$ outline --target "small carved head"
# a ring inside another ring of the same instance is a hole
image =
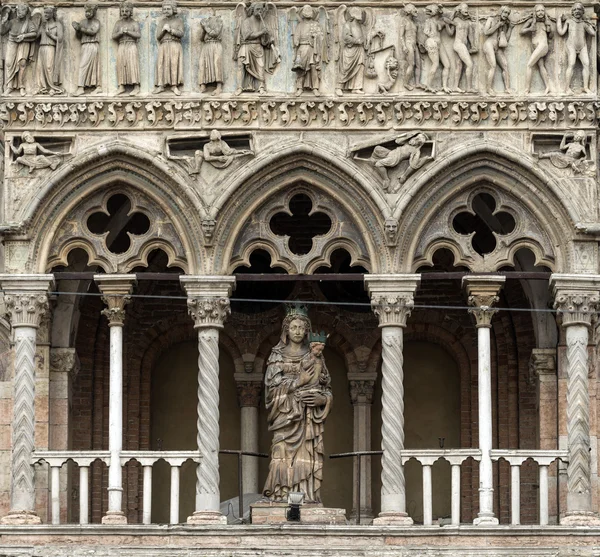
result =
[[[443,9],[441,5],[437,4],[430,4],[425,7],[425,12],[427,16],[437,16],[442,14],[443,13]]]
[[[348,17],[349,15],[350,20],[355,20],[362,21],[363,17],[363,12],[361,8],[355,6],[351,8],[350,8],[348,12]]]
[[[21,3],[17,5],[16,10],[17,18],[20,19],[25,19],[29,13],[30,9],[28,5],[24,3]]]
[[[511,9],[508,5],[504,5],[500,7],[499,15],[500,13],[500,18],[503,22],[508,20],[511,13]]]
[[[469,17],[469,9],[467,4],[466,3],[462,3],[457,6],[455,14],[459,14],[465,19]]]
[[[175,1],[173,0],[165,0],[162,5],[162,12],[166,17],[170,17],[175,14],[177,13],[177,5]]]
[[[221,133],[217,130],[215,129],[210,132],[210,136],[209,136],[211,141],[217,141],[221,140]]]
[[[261,18],[264,14],[265,9],[265,5],[263,3],[259,2],[254,2],[256,3],[251,4],[249,8],[249,14],[257,18]]]
[[[385,222],[385,232],[387,237],[390,242],[394,242],[396,240],[396,236],[398,231],[398,220],[394,218],[387,218]]]
[[[407,16],[415,17],[418,15],[418,11],[415,5],[411,3],[404,5],[404,11]]]
[[[586,133],[582,130],[578,130],[574,133],[573,137],[574,141],[583,144],[581,145],[585,144],[586,138]]]
[[[130,1],[125,1],[121,3],[120,8],[120,14],[121,18],[126,19],[132,18],[131,17],[133,13],[133,5]]]
[[[203,233],[206,239],[208,240],[212,239],[216,225],[216,221],[213,219],[204,219],[201,224]]]
[[[390,55],[386,60],[384,66],[389,75],[394,79],[398,78],[399,68],[399,60],[393,56]]]
[[[94,3],[87,3],[85,7],[85,11],[84,11],[86,19],[91,19],[95,17],[96,13],[97,13],[98,5]]]
[[[575,2],[572,7],[571,12],[572,16],[576,19],[579,20],[583,19],[583,18],[585,11],[583,4],[580,2]]]
[[[24,131],[26,132],[23,132],[21,137],[22,141],[26,142],[27,143],[34,143],[35,140],[30,132]]]
[[[315,16],[315,12],[313,8],[309,5],[305,5],[301,10],[300,12],[300,16],[304,19],[313,19]]]
[[[43,17],[45,21],[51,21],[55,19],[56,18],[57,8],[54,6],[45,6],[43,12]]]
[[[534,6],[534,12],[536,19],[540,21],[545,20],[546,14],[544,5],[540,4]]]
[[[423,133],[419,133],[409,140],[409,145],[417,147],[422,147],[427,140],[427,136]]]

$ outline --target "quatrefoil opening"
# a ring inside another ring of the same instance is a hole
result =
[[[87,227],[91,233],[100,236],[104,236],[107,249],[114,254],[126,253],[131,245],[131,237],[143,235],[150,230],[150,220],[147,215],[138,211],[132,211],[132,205],[130,200],[125,194],[115,194],[108,199],[106,211],[99,211],[92,214],[87,220]]]
[[[332,222],[329,216],[321,212],[315,212],[311,214],[312,208],[312,202],[309,196],[305,194],[298,194],[293,196],[289,203],[289,210],[291,214],[280,212],[274,215],[270,220],[270,228],[275,235],[288,237],[288,248],[294,255],[304,255],[309,253],[313,246],[313,238],[327,234],[331,230]]]
[[[496,211],[496,201],[492,195],[485,193],[479,193],[472,200],[470,212],[465,211],[458,214],[454,217],[452,224],[454,230],[461,235],[471,236],[471,243],[474,250],[481,256],[491,253],[495,250],[497,243],[497,236],[504,236],[513,232],[516,225],[515,218],[509,213],[505,211]]]

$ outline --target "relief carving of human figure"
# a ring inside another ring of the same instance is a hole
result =
[[[16,148],[11,142],[10,147],[16,158],[13,162],[28,167],[30,175],[34,170],[50,167],[53,171],[58,167],[61,162],[61,156],[39,144],[29,132],[23,132],[20,145]]]
[[[403,78],[403,84],[404,88],[410,91],[416,87],[420,87],[421,59],[417,43],[417,26],[416,19],[418,16],[418,11],[414,4],[409,3],[403,7],[403,16],[399,25],[399,35],[400,51],[406,58],[406,63],[405,72]]]
[[[268,360],[265,378],[266,403],[269,429],[273,434],[269,472],[263,492],[272,501],[287,501],[288,492],[302,492],[305,496],[305,502],[320,503],[324,452],[323,440],[324,424],[332,405],[331,379],[322,354],[325,343],[325,334],[312,335],[310,321],[304,308],[297,306],[289,310],[283,322],[280,342],[273,348]]]
[[[587,156],[586,144],[587,140],[585,131],[581,130],[573,132],[567,132],[563,137],[558,151],[543,152],[538,154],[539,159],[549,159],[552,164],[558,168],[570,168],[576,173],[584,173],[590,165]]]
[[[306,89],[312,90],[315,95],[319,94],[322,64],[328,62],[328,47],[326,34],[318,20],[319,11],[306,4],[299,12],[300,21],[296,26],[293,33],[294,59],[292,69],[296,74],[296,94],[300,95]]]
[[[125,86],[133,86],[130,95],[137,95],[140,90],[140,74],[138,45],[137,43],[141,36],[140,24],[133,19],[133,3],[126,1],[121,4],[120,9],[120,18],[114,25],[112,39],[118,41],[117,58],[117,74],[118,90],[117,94],[122,94],[126,92]]]
[[[443,92],[450,93],[450,89],[448,85],[450,66],[450,59],[446,48],[441,39],[441,32],[445,27],[448,31],[448,24],[442,19],[443,15],[443,10],[441,5],[437,4],[431,4],[426,6],[425,10],[426,18],[423,29],[423,32],[426,38],[425,43],[425,49],[430,60],[430,67],[425,76],[424,83],[425,90],[429,92],[438,92],[433,83],[441,61],[442,69],[441,83]]]
[[[223,80],[223,51],[221,41],[223,26],[223,22],[221,18],[216,16],[212,16],[204,19],[200,23],[201,39],[201,46],[199,58],[199,64],[198,79],[201,93],[205,93],[207,85],[216,84],[214,94],[218,95],[222,92]]]
[[[62,75],[61,68],[63,59],[64,45],[64,29],[62,23],[56,19],[57,12],[55,7],[51,6],[45,6],[43,13],[43,21],[38,30],[39,43],[39,47],[36,66],[36,78],[38,89],[38,94],[49,94],[51,95],[64,93],[64,89],[60,85],[62,82]]]
[[[183,51],[181,41],[184,34],[184,23],[182,18],[177,15],[177,3],[172,0],[165,0],[162,5],[162,13],[164,17],[160,19],[156,31],[156,37],[159,44],[155,79],[156,93],[162,93],[166,87],[171,87],[172,92],[177,96],[182,95],[179,86],[183,85]]]
[[[281,59],[278,47],[278,30],[277,11],[275,6],[272,2],[265,3],[255,2],[247,6],[241,3],[236,8],[236,28],[234,50],[234,60],[238,61],[238,87],[235,94],[240,94],[244,91],[266,93],[266,73],[272,74]]]
[[[477,91],[473,88],[473,72],[474,66],[471,54],[477,53],[477,46],[475,41],[474,26],[467,3],[462,3],[457,6],[452,19],[446,20],[448,24],[447,28],[449,33],[454,36],[453,49],[457,56],[455,62],[454,85],[454,90],[461,93],[464,92],[460,87],[460,80],[464,68],[466,89],[468,93],[473,93]]]
[[[336,17],[338,29],[337,37],[339,53],[338,81],[335,94],[342,96],[346,90],[359,94],[363,93],[365,66],[365,54],[368,47],[373,20],[371,11],[354,6],[348,9],[343,4],[339,9]],[[346,21],[340,25],[342,18]]]
[[[596,30],[593,23],[585,19],[585,10],[582,3],[576,2],[573,6],[571,12],[571,17],[567,18],[566,14],[561,14],[557,21],[557,31],[560,36],[567,35],[566,43],[568,60],[567,64],[565,86],[565,93],[573,95],[572,86],[573,71],[578,57],[582,65],[583,93],[591,93],[590,84],[590,62],[586,35],[595,36]]]
[[[28,64],[33,61],[34,53],[34,42],[37,37],[37,28],[30,16],[30,9],[27,4],[21,3],[16,6],[16,17],[11,18],[11,10],[4,10],[0,28],[0,33],[4,35],[9,34],[4,55],[4,66],[5,72],[4,81],[5,85],[4,94],[9,95],[14,89],[18,89],[21,95],[26,95],[26,71]]]
[[[533,51],[527,63],[526,70],[526,84],[525,93],[530,94],[533,72],[533,68],[538,67],[545,88],[544,95],[551,94],[551,88],[549,76],[545,64],[545,58],[549,51],[550,41],[553,33],[551,21],[547,14],[543,5],[539,4],[534,7],[532,15],[525,22],[519,34],[530,34]]]
[[[99,20],[96,17],[98,7],[97,4],[90,3],[85,6],[85,19],[79,22],[73,22],[72,25],[76,32],[76,36],[81,42],[80,62],[79,66],[78,87],[74,95],[79,96],[84,94],[86,88],[93,88],[95,93],[101,93],[101,84],[99,54],[99,33],[101,25]]]
[[[511,10],[510,6],[501,6],[498,14],[488,18],[484,26],[483,33],[486,38],[483,47],[484,54],[489,67],[486,77],[486,90],[489,95],[495,95],[493,84],[497,65],[501,66],[500,67],[504,83],[505,92],[510,93],[510,78],[507,59],[505,52],[509,40],[514,26],[510,19]]]

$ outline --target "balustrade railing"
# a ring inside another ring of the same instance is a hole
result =
[[[51,518],[51,524],[60,524],[60,468],[70,461],[74,462],[79,468],[80,489],[79,494],[79,524],[85,525],[89,523],[89,469],[93,462],[98,461],[110,466],[110,451],[35,451],[32,464],[45,462],[50,466]],[[138,462],[142,466],[143,476],[142,523],[151,525],[152,482],[152,472],[154,464],[160,460],[164,460],[169,464],[171,475],[170,498],[170,524],[179,524],[180,476],[180,468],[186,461],[191,460],[200,466],[201,456],[198,451],[122,451],[120,460],[122,468],[130,461]]]
[[[519,525],[521,512],[520,493],[521,482],[520,481],[520,468],[527,460],[531,460],[537,463],[539,468],[539,522],[542,527],[549,524],[549,494],[548,473],[549,467],[554,461],[559,460],[564,462],[568,462],[568,450],[512,450],[498,449],[491,451],[492,460],[497,461],[501,459],[506,461],[510,464],[511,474],[511,525]]]

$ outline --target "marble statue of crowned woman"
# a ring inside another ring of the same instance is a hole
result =
[[[311,334],[311,324],[304,306],[294,306],[289,309],[283,322],[280,341],[272,350],[268,360],[265,378],[266,405],[268,412],[268,426],[273,435],[269,472],[263,492],[265,496],[274,501],[287,501],[288,492],[303,492],[306,503],[321,503],[320,492],[324,453],[323,441],[324,423],[330,411],[332,402],[331,381],[322,353],[326,339],[325,333]]]

